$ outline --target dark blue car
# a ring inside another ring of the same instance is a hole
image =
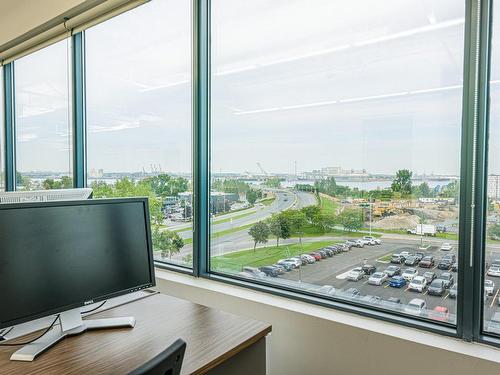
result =
[[[400,288],[406,285],[406,280],[401,276],[395,276],[391,278],[389,284],[390,287]]]

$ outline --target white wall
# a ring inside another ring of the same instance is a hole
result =
[[[326,374],[349,375],[365,374],[376,375],[380,374],[417,375],[500,375],[500,363],[473,357],[366,330],[292,311],[273,305],[254,302],[247,299],[177,281],[178,276],[170,277],[164,272],[170,280],[159,277],[157,289],[164,293],[232,313],[272,323],[273,331],[269,341],[270,365],[270,375],[293,374],[319,375]],[[455,339],[444,338],[437,335],[425,333],[431,339],[441,343],[449,341],[451,346],[469,347],[477,352],[485,351],[489,353],[490,358],[500,358],[500,350],[476,344],[467,344]],[[363,318],[370,327],[379,322],[372,319]],[[415,333],[415,340],[422,335],[421,331],[404,329]],[[389,324],[396,330],[401,329],[399,325]],[[272,296],[276,301],[287,299]],[[210,281],[203,281],[203,283],[220,284]],[[247,290],[241,290],[241,295],[245,294]],[[318,306],[310,307],[317,310]],[[306,307],[311,305],[303,303]]]

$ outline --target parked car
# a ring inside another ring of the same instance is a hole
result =
[[[324,285],[320,288],[319,288],[317,292],[321,294],[323,294],[330,295],[330,296],[335,294],[336,292],[336,290],[333,286],[329,285]]]
[[[347,280],[354,281],[358,281],[362,279],[366,275],[362,268],[360,267],[356,267],[349,272],[347,276]]]
[[[406,280],[401,276],[395,276],[390,279],[389,284],[390,287],[399,288],[400,288],[406,285]]]
[[[353,247],[357,247],[360,248],[364,247],[364,243],[362,242],[363,241],[350,239],[345,242]]]
[[[426,302],[423,300],[418,298],[414,298],[405,306],[404,311],[409,314],[416,315],[421,315],[425,312],[426,306]]]
[[[409,286],[409,290],[417,291],[418,292],[423,293],[425,290],[427,286],[427,282],[425,278],[422,276],[416,276],[410,281]]]
[[[283,263],[290,263],[294,265],[293,269],[294,268],[300,267],[302,265],[302,261],[301,259],[293,258],[288,258],[280,260],[276,263],[280,264]]]
[[[314,257],[308,254],[303,254],[299,257],[302,262],[302,265],[308,264],[312,264],[316,261]]]
[[[445,283],[445,281],[440,279],[436,279],[431,282],[431,283],[428,288],[428,294],[431,295],[439,296],[443,296],[446,290]]]
[[[315,259],[315,261],[318,261],[322,259],[321,255],[319,253],[315,252],[311,252],[309,255],[313,256]]]
[[[365,236],[364,235],[363,240],[367,240],[372,242],[373,245],[379,245],[381,244],[381,240],[375,237],[371,236]]]
[[[391,265],[392,266],[388,266],[383,272],[389,277],[391,277],[402,274],[401,273],[401,268],[397,266]]]
[[[418,259],[419,263],[424,257],[426,255],[422,252],[416,252],[414,256]]]
[[[411,281],[414,277],[418,276],[418,271],[414,268],[408,268],[403,272],[402,276],[406,281],[411,282]]]
[[[400,264],[404,263],[405,259],[401,254],[393,254],[391,257],[390,262],[396,264]]]
[[[438,264],[437,268],[443,270],[450,270],[453,264],[453,262],[448,259],[442,259]]]
[[[454,272],[458,272],[458,262],[455,262],[452,266],[451,270]]]
[[[388,277],[387,274],[386,274],[382,272],[375,272],[369,277],[368,282],[369,284],[373,285],[377,285],[379,286],[383,284],[387,281]]]
[[[281,265],[275,264],[274,264],[269,267],[274,267],[277,271],[278,275],[284,274],[286,271],[285,267]]]
[[[408,266],[416,266],[419,262],[418,258],[414,256],[408,256],[410,257],[406,258],[404,264]]]
[[[491,265],[488,270],[487,273],[488,276],[499,277],[500,277],[500,266],[496,265]]]
[[[403,251],[398,254],[402,256],[405,258],[405,259],[410,256],[414,255],[408,251]]]
[[[435,278],[436,280],[436,273],[434,272],[428,271],[421,275],[425,278],[426,278],[428,284],[430,284]]]
[[[449,290],[448,298],[455,299],[457,296],[457,292],[458,288],[456,283],[452,285],[452,286]]]
[[[334,253],[331,249],[327,248],[323,248],[322,251],[325,252],[328,257],[332,257],[334,254]]]
[[[370,275],[376,272],[376,267],[372,265],[368,264],[366,264],[362,266],[362,270],[366,273],[364,274]]]
[[[443,251],[451,251],[453,248],[451,244],[446,242],[442,244],[441,249]]]
[[[486,294],[487,295],[492,296],[494,292],[495,286],[494,282],[491,280],[485,280],[484,283],[484,291]]]
[[[445,282],[445,286],[446,288],[450,288],[453,284],[454,282],[454,278],[452,274],[448,272],[447,272],[440,274],[439,279],[446,281]]]
[[[259,277],[259,278],[267,276],[266,275],[266,274],[257,268],[253,267],[243,267],[242,271],[247,273],[255,277]]]
[[[285,271],[289,272],[290,271],[295,268],[295,264],[293,263],[282,260],[277,263],[277,265],[284,267]]]
[[[435,263],[434,258],[433,256],[427,255],[429,256],[425,256],[419,263],[419,267],[425,268],[429,268],[433,267]]]
[[[321,250],[318,250],[315,252],[319,253],[322,259],[326,259],[328,256],[325,251]]]
[[[375,242],[371,240],[367,239],[364,238],[364,237],[359,240],[366,246],[370,246],[375,245]]]
[[[270,266],[263,266],[259,268],[259,270],[268,276],[273,277],[277,277],[279,274],[278,270],[274,267]]]
[[[437,306],[432,310],[428,311],[428,315],[427,313],[428,318],[435,320],[442,321],[448,321],[449,317],[449,310],[447,307],[441,306]]]

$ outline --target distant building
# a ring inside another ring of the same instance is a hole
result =
[[[500,175],[488,175],[487,190],[487,196],[497,201],[500,199]]]
[[[214,192],[210,192],[210,212],[215,214],[222,212],[229,211],[233,203],[239,201],[239,195],[236,193]],[[192,203],[192,192],[184,192],[179,194],[179,201],[184,201],[190,204]]]

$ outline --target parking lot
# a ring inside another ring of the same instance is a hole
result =
[[[447,254],[457,254],[456,244],[452,244],[454,248],[450,251],[440,251],[440,242],[435,241],[429,243],[429,247],[425,250],[419,249],[421,240],[395,239],[383,241],[381,245],[366,246],[362,248],[352,248],[351,250],[300,268],[279,276],[283,279],[298,281],[309,284],[314,284],[319,286],[332,285],[337,291],[352,288],[358,289],[359,293],[364,296],[369,295],[377,296],[384,300],[393,297],[399,298],[402,304],[406,304],[414,298],[420,298],[426,301],[427,309],[431,310],[438,306],[447,307],[450,313],[450,321],[453,322],[456,306],[456,299],[450,298],[448,289],[443,296],[429,296],[426,290],[422,293],[409,290],[407,285],[401,288],[390,287],[388,282],[378,286],[368,284],[368,275],[358,281],[347,281],[347,273],[355,267],[362,266],[366,264],[374,265],[378,271],[382,271],[390,265],[389,261],[383,256],[404,251],[412,253],[419,252],[434,256],[435,264],[432,268],[415,267],[420,275],[428,271],[435,272],[438,278],[441,273],[452,272],[455,284],[457,280],[457,273],[438,269],[437,266],[442,257]],[[485,299],[485,315],[488,320],[498,308],[499,288],[500,278],[486,277],[495,283],[493,294]],[[489,262],[493,259],[500,258],[500,254],[490,249],[487,253],[486,261]],[[402,273],[408,267],[403,264],[399,265]]]

